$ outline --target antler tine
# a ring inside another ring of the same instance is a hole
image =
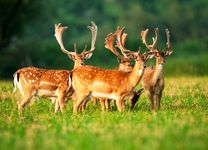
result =
[[[167,40],[166,45],[166,49],[171,47],[170,42],[170,33],[168,29],[164,30],[166,31],[166,36]]]
[[[153,37],[153,39],[152,50],[153,50],[158,38],[158,28],[156,28],[154,29],[155,33],[155,37]]]
[[[118,27],[117,28],[117,29],[115,33],[117,38],[116,44],[116,48],[117,46],[121,51],[122,54],[126,57],[128,56],[123,52],[127,50],[124,46],[124,45],[126,41],[127,35],[126,33],[123,34],[124,29],[125,31],[125,27],[122,28]]]
[[[91,22],[92,26],[88,26],[87,28],[91,30],[92,37],[91,44],[91,49],[88,51],[85,50],[81,53],[84,55],[90,53],[92,53],[93,52],[95,48],[95,44],[97,36],[97,26],[92,20]]]
[[[108,49],[118,57],[123,60],[125,59],[121,54],[117,52],[115,48],[113,46],[113,42],[115,38],[115,33],[110,33],[110,35],[109,33],[105,39],[105,48],[107,48]]]
[[[118,27],[116,32],[115,33],[117,37],[116,46],[117,47],[121,50],[121,53],[126,57],[124,58],[129,58],[131,57],[127,55],[132,55],[133,53],[133,55],[136,53],[129,50],[124,47],[126,40],[128,34],[127,33],[123,33],[123,32],[125,29],[125,27],[124,27],[120,29],[120,27]]]
[[[86,52],[87,46],[86,44],[85,44],[83,52]]]
[[[150,29],[147,29],[143,31],[142,29],[141,34],[142,43],[145,44],[146,47],[150,50],[151,49],[149,45],[147,44],[146,40],[146,36],[149,30]]]
[[[151,38],[153,39],[153,43],[150,45],[147,44],[146,39],[147,34],[149,30],[150,29],[147,29],[141,32],[142,43],[145,44],[145,45],[147,48],[148,49],[151,51],[153,51],[153,50],[158,38],[158,28],[156,28],[154,29],[155,33],[155,37]]]
[[[109,33],[105,39],[105,43],[104,41],[105,45],[105,48],[109,49],[109,50],[115,54],[117,57],[118,52],[114,49],[113,44],[114,38],[114,34],[113,33]]]
[[[76,54],[77,52],[77,46],[75,41],[74,46],[74,50]]]
[[[71,52],[65,49],[62,39],[62,35],[64,31],[68,28],[67,26],[63,27],[62,28],[61,23],[57,23],[59,24],[55,24],[55,32],[54,36],[55,36],[57,41],[61,48],[62,52],[68,55],[74,55],[74,52]]]

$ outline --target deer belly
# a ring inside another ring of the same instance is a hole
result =
[[[41,89],[39,90],[38,90],[36,95],[39,96],[55,96],[56,94],[56,90],[49,90],[45,89]]]
[[[94,97],[103,98],[113,99],[117,99],[117,95],[114,93],[110,93],[96,92],[94,91],[90,94]]]

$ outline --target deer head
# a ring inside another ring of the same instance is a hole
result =
[[[119,64],[119,70],[129,72],[130,70],[131,72],[133,67],[131,63],[131,58],[127,56],[128,55],[122,53],[121,55],[114,46],[113,43],[114,45],[114,41],[117,36],[118,32],[116,31],[117,32],[108,34],[106,38],[105,39],[105,48],[106,48],[111,51],[111,52],[117,56]],[[117,40],[121,40],[119,39],[117,38]]]
[[[149,30],[150,29],[146,29],[146,30],[141,32],[142,40],[142,41],[150,52],[154,53],[155,56],[158,64],[164,64],[165,62],[165,58],[170,55],[171,55],[173,51],[171,50],[167,50],[171,47],[170,42],[170,34],[168,29],[164,30],[166,31],[166,37],[167,39],[166,46],[162,51],[158,50],[160,49],[154,48],[158,38],[158,28],[156,28],[154,29],[155,33],[155,37],[151,38],[153,39],[153,43],[150,45],[147,44],[146,39],[147,34]]]
[[[116,43],[116,47],[118,47],[121,51],[122,54],[126,57],[130,59],[134,59],[137,62],[139,62],[139,64],[143,64],[144,69],[146,66],[146,61],[150,59],[154,56],[152,51],[143,53],[144,54],[140,54],[140,48],[137,52],[129,50],[128,49],[124,47],[126,41],[127,35],[128,34],[122,32],[126,29],[124,28],[119,28],[118,26],[116,33],[117,39]]]
[[[97,27],[95,23],[93,22],[91,22],[92,26],[88,26],[88,29],[90,29],[92,34],[91,46],[90,50],[86,50],[87,48],[86,44],[85,47],[81,54],[78,54],[77,52],[76,43],[74,43],[74,53],[73,51],[69,51],[65,49],[62,39],[62,36],[63,32],[69,27],[63,27],[62,28],[61,23],[57,24],[55,24],[55,35],[56,39],[58,42],[60,46],[63,53],[67,54],[69,58],[75,62],[74,68],[76,68],[76,67],[84,65],[84,60],[85,60],[89,59],[92,55],[95,48],[95,43],[97,35]]]

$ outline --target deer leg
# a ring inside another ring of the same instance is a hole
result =
[[[22,96],[17,102],[17,104],[18,106],[21,102],[23,98]]]
[[[105,107],[108,112],[110,109],[110,99],[106,99],[105,102]]]
[[[81,105],[87,96],[85,95],[82,95],[78,96],[78,98],[75,102],[73,106],[73,113],[77,113]]]
[[[138,100],[138,96],[134,93],[133,92],[133,96],[131,96],[129,100],[130,100],[130,110],[133,110],[135,105]]]
[[[122,98],[118,98],[117,100],[116,98],[116,104],[119,111],[120,112],[122,112],[124,108],[123,98],[122,100]]]
[[[56,109],[58,112],[59,108],[60,105],[60,107],[61,111],[63,114],[63,109],[66,102],[65,99],[65,95],[63,93],[59,95],[58,98],[59,104],[58,102],[59,105],[59,106],[58,107],[56,104]]]
[[[54,97],[49,98],[51,99],[50,107],[50,111],[52,109],[52,105],[55,103],[56,105],[56,98]]]
[[[87,106],[87,104],[90,99],[89,98],[85,99],[85,100],[81,105],[81,110],[84,112]]]
[[[162,93],[158,94],[156,96],[156,102],[157,108],[159,111],[160,107],[160,103],[162,95]]]
[[[100,102],[102,111],[104,112],[105,110],[105,99],[104,98],[100,98]]]
[[[96,106],[97,104],[97,98],[93,98],[93,105]]]
[[[151,101],[150,108],[152,110],[154,110],[155,109],[154,104],[154,94],[150,93],[148,93],[149,100]]]
[[[139,99],[142,93],[143,93],[143,89],[140,89],[139,91],[133,94],[133,98],[132,96],[130,100],[131,104],[131,105],[130,109],[133,110],[135,105]]]
[[[19,101],[18,102],[18,110],[21,111],[23,110],[25,106],[29,103],[31,98],[32,98],[33,95],[30,93],[26,94],[25,94],[23,98]]]
[[[133,97],[131,100],[130,98],[130,110],[134,110],[133,109],[136,103],[136,101]]]
[[[59,104],[59,100],[57,98],[55,105],[55,113],[57,113],[58,112],[60,108]]]

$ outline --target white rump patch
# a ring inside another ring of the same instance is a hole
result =
[[[72,85],[72,81],[70,76],[69,75],[68,82],[68,88],[69,90]]]
[[[17,76],[17,74],[15,74],[14,79],[14,88],[13,93],[16,92],[16,86],[18,88],[21,95],[22,95],[23,97],[24,93],[22,89],[21,85],[18,81]]]

